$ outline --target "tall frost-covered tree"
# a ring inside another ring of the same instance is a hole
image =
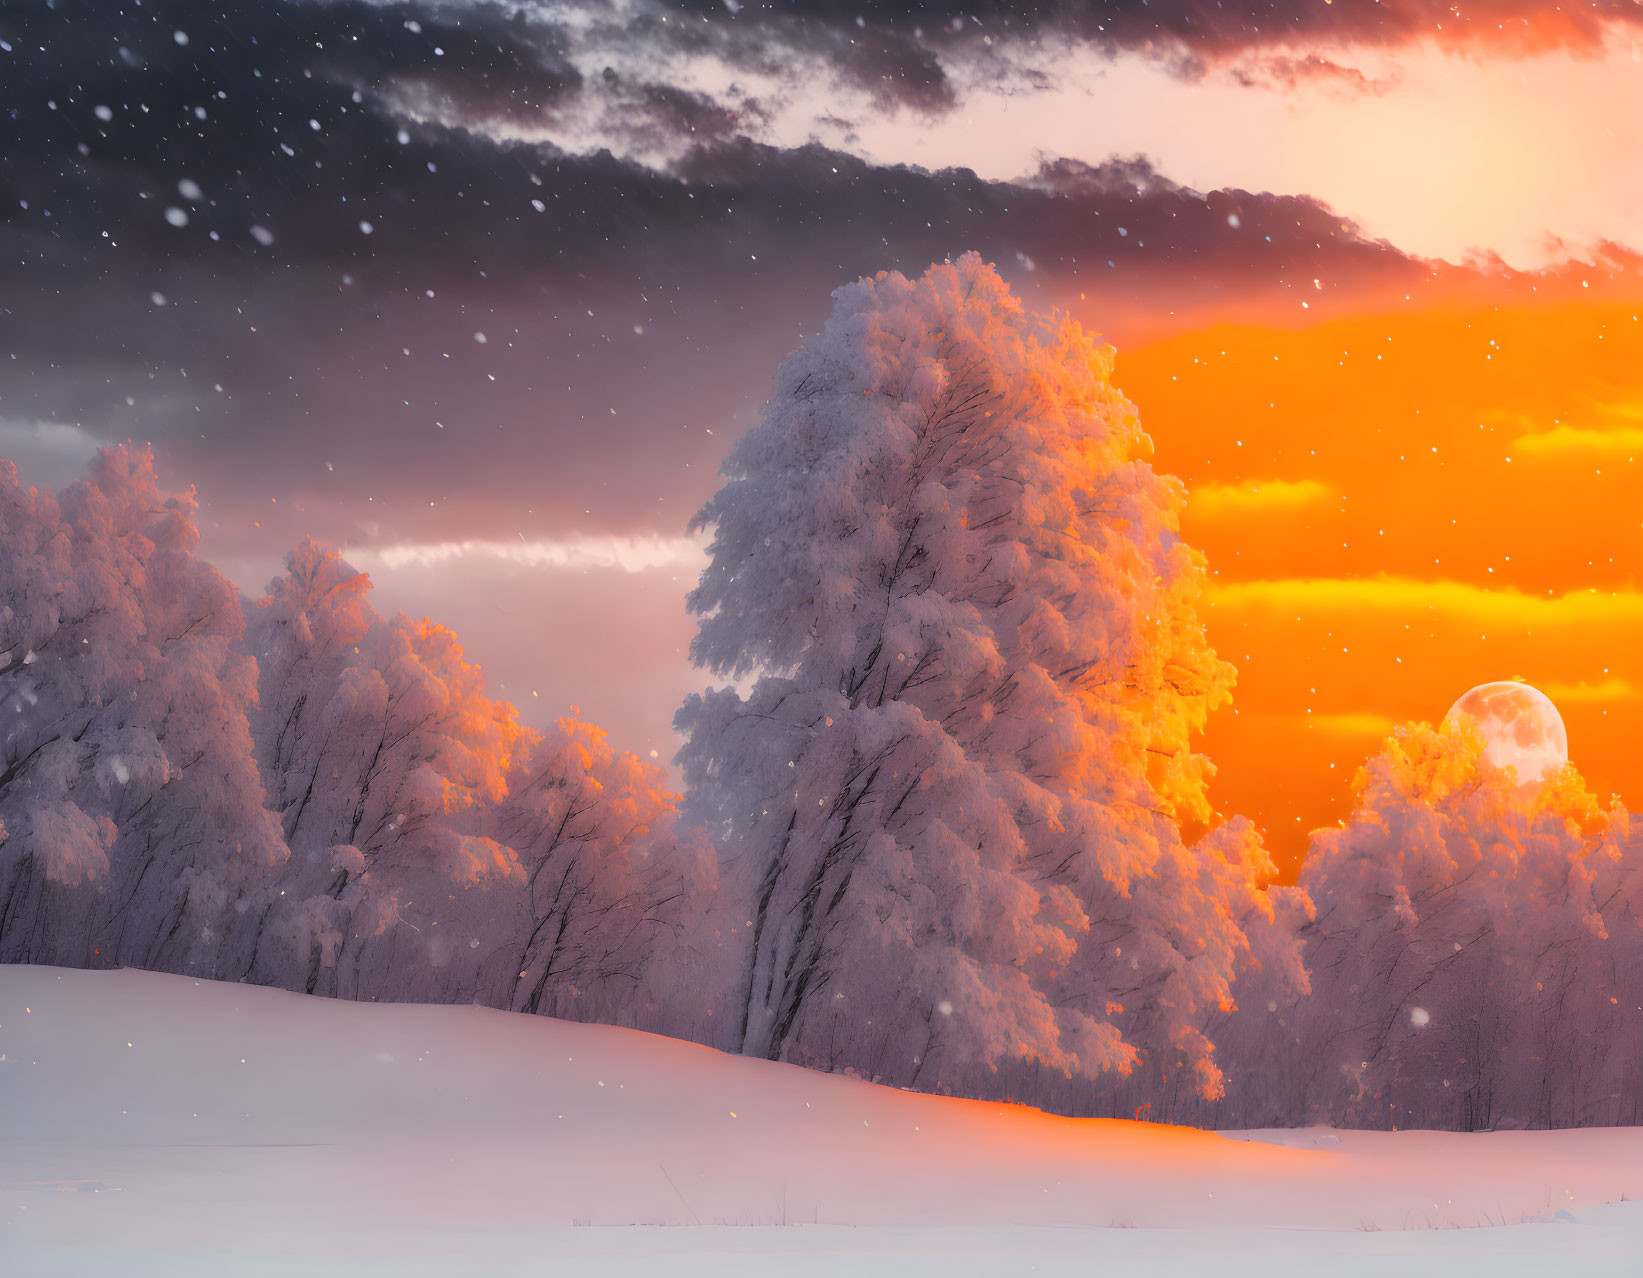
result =
[[[247,711],[255,702],[254,664],[232,649],[244,626],[235,587],[195,554],[194,495],[161,493],[149,452],[128,446],[102,450],[88,477],[55,496],[21,487],[12,464],[0,462],[0,696],[5,715],[3,764],[0,768],[0,960],[87,965],[118,963],[212,975],[244,971],[274,868],[286,855],[251,756]]]
[[[710,883],[699,838],[678,831],[676,797],[664,790],[660,769],[610,749],[598,728],[568,720],[541,734],[519,725],[513,706],[485,696],[479,670],[465,661],[453,635],[430,622],[380,616],[368,601],[369,579],[332,552],[305,541],[253,611],[249,640],[261,664],[261,704],[253,723],[270,804],[278,814],[292,855],[258,960],[258,980],[349,997],[467,1001],[588,1018],[635,1014],[657,960]]]
[[[1643,1113],[1643,844],[1623,808],[1602,809],[1570,765],[1549,777],[1536,795],[1521,791],[1512,773],[1489,766],[1476,725],[1458,716],[1435,729],[1423,724],[1401,727],[1355,779],[1356,808],[1344,825],[1315,834],[1300,882],[1316,903],[1317,922],[1305,931],[1314,995],[1296,1007],[1284,1041],[1292,1056],[1291,1110],[1271,1115],[1277,1121],[1330,1121],[1358,1126],[1417,1126],[1453,1129],[1636,1123]]]
[[[1256,888],[1272,864],[1242,828],[1184,845],[1176,818],[1208,816],[1203,787],[1209,768],[1190,743],[1211,709],[1228,698],[1234,672],[1209,649],[1195,610],[1203,563],[1176,533],[1184,489],[1146,464],[1151,442],[1110,380],[1114,354],[1068,318],[1029,315],[992,268],[972,253],[911,280],[893,272],[841,288],[824,331],[781,363],[762,422],[736,443],[725,465],[726,484],[696,518],[712,530],[711,559],[689,601],[700,622],[692,656],[712,673],[743,683],[691,697],[677,715],[686,783],[719,835],[727,896],[724,934],[738,960],[729,995],[733,1045],[746,1052],[930,1087],[985,1088],[994,1069],[1013,1079],[1026,1067],[1088,1078],[1110,1071],[1181,1080],[1200,1098],[1223,1087],[1204,1023],[1232,1009],[1234,981],[1253,960],[1241,919],[1270,908]]]

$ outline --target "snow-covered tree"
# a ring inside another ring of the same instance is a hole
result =
[[[700,997],[685,970],[697,966],[698,929],[717,879],[712,846],[702,832],[679,829],[677,795],[666,790],[663,770],[629,753],[614,751],[603,730],[569,717],[530,741],[509,777],[509,798],[488,811],[482,830],[512,854],[523,879],[508,920],[488,919],[497,942],[490,1002],[517,1010],[602,1020],[623,1020],[694,1036]]]
[[[286,853],[253,763],[246,714],[255,701],[255,666],[232,649],[244,626],[234,586],[195,555],[194,497],[160,492],[149,452],[126,446],[101,451],[88,478],[56,496],[22,488],[11,463],[0,463],[0,698],[6,722],[0,785],[0,959],[81,965],[111,963],[238,977],[248,965],[271,874]]]
[[[1294,1009],[1289,1042],[1298,1070],[1289,1121],[1325,1120],[1355,1125],[1478,1128],[1636,1122],[1643,1110],[1643,845],[1623,808],[1601,809],[1569,765],[1527,796],[1510,773],[1489,766],[1476,725],[1459,716],[1435,729],[1423,724],[1401,727],[1355,779],[1355,810],[1343,826],[1315,834],[1300,883],[1316,902],[1317,922],[1305,932],[1314,996]]]
[[[392,997],[390,987],[412,989],[401,931],[434,924],[416,908],[444,897],[439,885],[516,878],[520,872],[505,850],[469,831],[471,809],[502,799],[513,752],[524,734],[512,706],[483,696],[478,670],[463,661],[453,635],[432,623],[380,617],[366,599],[370,579],[310,540],[288,555],[288,569],[253,610],[248,640],[259,662],[262,703],[254,721],[258,760],[293,856],[275,936],[307,950],[303,989],[354,996]],[[272,950],[265,960],[284,972],[292,958]]]
[[[584,1016],[631,1014],[647,988],[651,964],[706,891],[701,840],[676,830],[677,797],[663,789],[661,770],[610,748],[599,729],[567,719],[543,735],[519,725],[513,706],[485,696],[479,670],[464,661],[453,634],[431,623],[379,616],[368,600],[369,580],[336,554],[305,541],[288,556],[288,570],[253,609],[249,641],[260,662],[262,701],[254,720],[258,760],[292,855],[257,968],[259,980],[348,997],[486,1002],[498,1006]]]
[[[1151,470],[1135,409],[1111,385],[1113,354],[1070,319],[1027,314],[993,269],[973,253],[912,280],[891,272],[840,289],[825,331],[782,362],[762,422],[737,443],[725,465],[726,484],[696,518],[713,532],[711,560],[689,602],[701,621],[692,656],[712,673],[744,682],[691,697],[677,716],[686,782],[718,834],[726,883],[725,931],[739,957],[727,1034],[740,1050],[924,1086],[981,1087],[1026,1065],[1090,1079],[1111,1071],[1185,1078],[1198,1096],[1217,1095],[1222,1081],[1202,1025],[1232,1008],[1234,980],[1252,961],[1241,919],[1266,907],[1256,887],[1273,867],[1245,828],[1184,845],[1176,818],[1209,816],[1202,789],[1210,767],[1190,745],[1210,710],[1228,698],[1233,671],[1208,648],[1196,611],[1203,563],[1176,533],[1183,487]]]

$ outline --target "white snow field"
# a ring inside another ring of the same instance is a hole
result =
[[[1123,1122],[1064,1119],[1013,1106],[922,1096],[629,1031],[465,1007],[359,1004],[130,970],[103,972],[0,966],[0,1274],[13,1278],[233,1275],[872,1275],[1308,1275],[1640,1275],[1643,1266],[1643,1128],[1474,1134],[1303,1131],[1230,1135]]]

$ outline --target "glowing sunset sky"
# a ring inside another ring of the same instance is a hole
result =
[[[1102,4],[600,3],[62,3],[1,8],[0,449],[32,483],[64,483],[101,442],[151,439],[163,479],[200,488],[206,553],[254,595],[303,534],[341,546],[376,579],[379,601],[453,626],[496,690],[541,722],[576,704],[628,749],[672,755],[671,711],[692,686],[683,598],[702,560],[685,522],[712,490],[726,445],[756,417],[774,363],[825,316],[831,288],[858,275],[980,249],[1032,306],[1061,305],[1120,346],[1116,375],[1157,444],[1156,464],[1190,484],[1184,534],[1210,557],[1210,638],[1240,670],[1236,699],[1207,734],[1219,809],[1252,814],[1291,861],[1309,828],[1345,814],[1350,773],[1393,722],[1435,717],[1475,682],[1521,677],[1552,695],[1568,724],[1571,756],[1598,793],[1643,794],[1635,743],[1643,726],[1643,595],[1638,594],[1643,396],[1643,8],[1627,3],[1112,0]]]

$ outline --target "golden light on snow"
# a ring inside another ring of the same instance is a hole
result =
[[[1476,723],[1486,740],[1483,761],[1496,768],[1512,767],[1521,785],[1536,785],[1568,762],[1566,731],[1561,716],[1550,699],[1539,690],[1519,682],[1503,681],[1482,684],[1468,691],[1452,706],[1445,719],[1464,714]]]

